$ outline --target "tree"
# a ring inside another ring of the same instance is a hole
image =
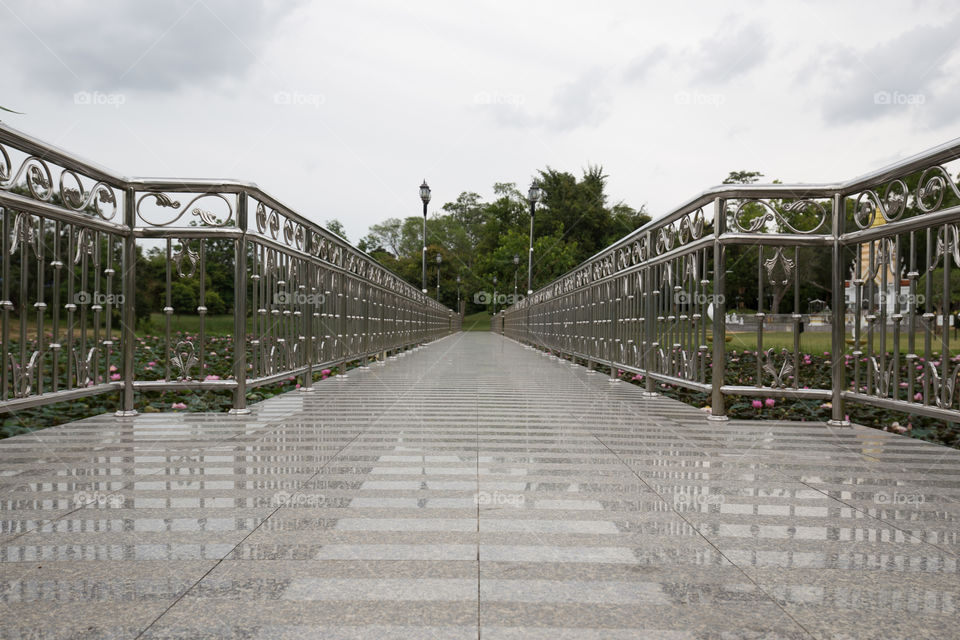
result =
[[[441,253],[441,302],[451,307],[456,304],[457,276],[461,278],[461,297],[468,301],[468,310],[479,308],[473,302],[474,294],[493,291],[492,277],[497,276],[499,292],[512,292],[515,275],[520,293],[526,293],[530,213],[529,201],[513,182],[498,182],[493,185],[494,200],[486,203],[474,191],[462,191],[454,202],[445,203],[427,222],[428,289],[436,286],[436,254]],[[605,191],[607,177],[600,166],[588,166],[578,181],[572,174],[548,168],[538,174],[544,194],[535,216],[533,286],[537,288],[572,269],[576,265],[650,220],[643,207],[637,210],[622,202],[607,206]],[[419,289],[421,284],[422,217],[412,216],[404,219],[390,218],[371,227],[358,246]],[[512,260],[515,255],[521,258],[516,266]]]
[[[328,219],[324,224],[325,228],[332,233],[349,242],[347,235],[341,222],[338,219],[334,218],[332,219]]]
[[[943,280],[943,266],[934,269],[929,274],[925,273],[919,279],[917,293],[921,295],[926,295],[927,287],[927,278],[930,276],[931,304],[937,314],[943,314],[946,300],[944,295]],[[949,307],[953,312],[960,308],[960,269],[952,264],[949,273]],[[917,305],[922,310],[924,305]],[[951,260],[949,255],[945,258]]]
[[[765,175],[756,171],[732,171],[727,175],[729,176],[722,181],[722,184],[749,184],[756,183],[760,177]]]
[[[367,235],[363,237],[357,247],[369,253],[377,251],[386,251],[391,253],[395,256],[399,256],[402,237],[402,221],[398,218],[389,218],[383,222],[372,225],[369,229]]]

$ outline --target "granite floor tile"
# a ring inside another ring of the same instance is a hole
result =
[[[0,614],[0,637],[288,638],[577,638],[751,639],[947,638],[954,632],[960,573],[960,453],[886,433],[808,423],[746,421],[706,422],[703,412],[557,360],[492,334],[454,335],[372,368],[316,384],[314,393],[290,393],[254,406],[251,416],[151,414],[123,420],[101,416],[0,442]]]

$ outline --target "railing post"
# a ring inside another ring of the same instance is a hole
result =
[[[643,397],[654,397],[658,394],[655,389],[653,379],[650,375],[654,368],[654,357],[652,337],[654,333],[654,304],[655,298],[653,290],[654,286],[653,267],[647,265],[644,269],[645,292],[643,297],[644,301],[644,326],[643,355],[645,373]],[[651,231],[645,233],[647,250],[645,258],[649,262],[654,250],[653,237]]]
[[[833,197],[832,228],[831,291],[833,305],[831,333],[831,419],[826,422],[831,426],[850,426],[850,421],[845,418],[842,392],[845,385],[845,363],[843,358],[845,333],[845,304],[841,238],[845,219],[845,201],[843,196],[838,193]]]
[[[711,378],[712,387],[711,410],[708,420],[719,421],[726,421],[725,401],[722,391],[725,371],[725,248],[720,239],[725,230],[725,201],[717,197],[714,201],[714,241],[713,245],[714,255],[713,320],[712,328],[713,340]]]
[[[136,316],[135,312],[136,274],[136,238],[134,232],[136,219],[135,193],[133,187],[126,187],[124,194],[124,214],[126,230],[123,247],[123,268],[122,287],[124,299],[122,309],[122,364],[124,383],[120,410],[115,415],[119,417],[131,417],[138,414],[134,406],[134,384],[135,373],[134,368],[136,339],[135,332]]]
[[[313,277],[315,266],[310,258],[305,258],[304,262],[306,274],[306,286],[307,296],[304,302],[304,324],[306,352],[306,370],[299,391],[304,392],[313,392],[313,373],[314,345],[313,339],[315,299],[317,287]],[[304,251],[310,257],[313,253],[313,233],[307,231],[304,242]]]
[[[247,248],[246,244],[248,195],[242,190],[237,197],[237,225],[240,235],[235,241],[234,312],[234,377],[237,385],[234,392],[233,406],[228,413],[238,415],[249,414],[251,410],[246,407],[246,392],[247,360],[246,356],[247,334]]]

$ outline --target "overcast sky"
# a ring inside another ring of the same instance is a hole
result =
[[[129,175],[250,179],[315,222],[339,217],[354,243],[373,222],[421,213],[417,187],[425,177],[433,189],[432,210],[467,190],[491,198],[493,182],[517,182],[523,190],[537,170],[549,166],[578,174],[588,163],[601,164],[609,175],[610,198],[658,215],[738,169],[759,170],[769,178],[801,183],[845,179],[958,136],[960,117],[960,9],[956,2],[557,2],[289,2],[249,0],[59,1],[0,0],[0,31],[5,69],[0,104],[26,114],[0,116],[11,125]]]

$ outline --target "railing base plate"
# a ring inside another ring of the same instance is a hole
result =
[[[729,417],[725,415],[717,415],[719,416],[712,415],[708,415],[707,418],[708,421],[718,422],[729,421]]]
[[[123,410],[119,410],[114,413],[115,417],[124,418],[138,416],[138,410],[131,410],[127,411]]]
[[[847,420],[835,420],[831,419],[826,421],[827,426],[844,427],[848,427],[853,426],[851,422]]]
[[[227,411],[228,415],[248,415],[252,413],[251,409],[247,408],[243,408],[239,409],[234,408]]]

